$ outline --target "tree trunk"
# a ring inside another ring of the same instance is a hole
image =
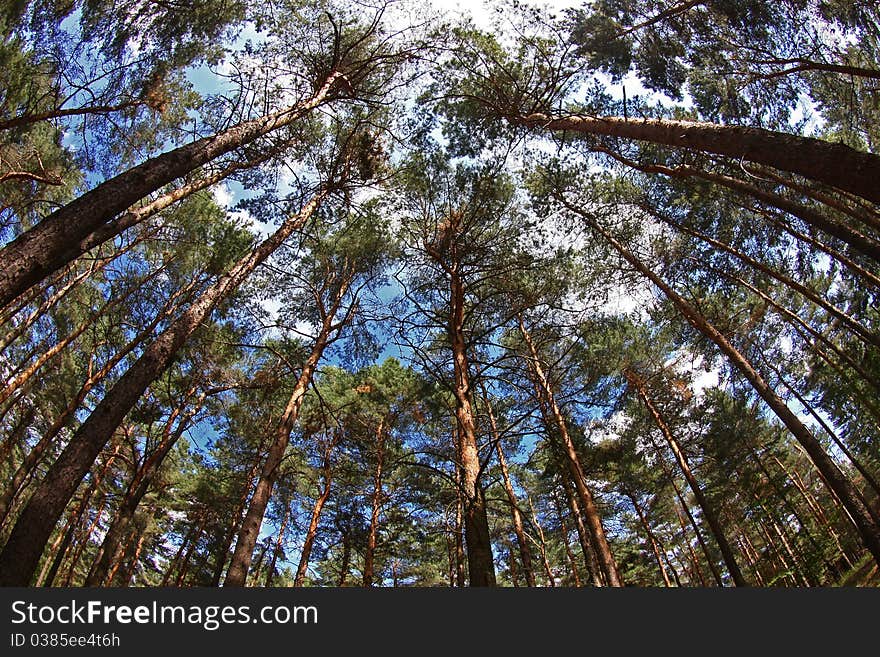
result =
[[[630,492],[625,493],[632,503],[641,524],[646,533],[663,580],[666,587],[671,587],[672,585],[663,560],[659,544],[650,526],[644,512],[636,499],[635,495]]]
[[[862,500],[861,496],[851,481],[837,466],[813,434],[769,385],[743,354],[694,307],[676,292],[609,233],[601,227],[581,209],[566,203],[568,207],[584,217],[588,225],[603,236],[626,261],[658,287],[693,327],[716,345],[783,423],[803,448],[816,468],[822,475],[826,484],[838,497],[849,513],[864,543],[876,561],[880,565],[880,515]]]
[[[880,176],[880,156],[856,150],[841,144],[753,127],[737,126],[678,120],[580,116],[554,117],[539,113],[535,113],[525,116],[508,116],[511,122],[533,128],[555,131],[566,131],[623,138],[716,154],[766,165],[835,187],[875,203],[880,203],[880,187],[876,184]]]
[[[465,586],[466,582],[465,569],[464,534],[464,502],[461,483],[462,476],[460,464],[455,463],[456,501],[455,532],[454,538],[455,560],[455,578],[456,586],[460,588]],[[456,445],[460,441],[456,439]],[[458,432],[456,428],[456,437]]]
[[[189,309],[168,326],[117,381],[75,433],[65,449],[47,473],[20,516],[0,556],[0,586],[26,586],[32,579],[42,552],[55,525],[76,488],[107,441],[150,384],[170,366],[179,349],[222,300],[237,289],[253,270],[279,247],[290,234],[305,224],[328,192],[323,191],[311,199],[298,214],[288,219],[253,251],[241,259],[212,285],[205,292]]]
[[[62,565],[65,555],[73,540],[77,529],[84,516],[92,497],[120,451],[120,445],[116,444],[112,453],[108,457],[103,466],[90,483],[78,505],[75,511],[71,511],[67,526],[64,530],[60,545],[54,546],[56,551],[49,571],[44,580],[41,575],[36,584],[41,585],[51,587]]]
[[[121,570],[118,576],[118,586],[123,587],[129,587],[134,576],[147,535],[146,526],[140,533],[134,550],[125,568]]]
[[[553,490],[552,497],[560,526],[561,537],[566,554],[570,566],[573,581],[576,588],[580,588],[582,585],[576,559],[569,543],[569,532],[565,522],[561,504],[558,497],[556,490]]]
[[[490,424],[503,479],[504,486],[510,507],[514,532],[516,536],[523,573],[528,587],[536,586],[530,551],[524,529],[524,525],[518,503],[517,497],[513,487],[506,459],[502,449],[500,437],[495,416],[487,394],[483,388],[483,397]]]
[[[623,157],[608,149],[598,147],[599,151],[605,153],[629,166],[647,173],[659,173],[670,177],[683,178],[696,177],[748,195],[767,204],[802,220],[806,223],[848,244],[857,251],[880,264],[880,243],[868,236],[849,226],[839,224],[810,207],[793,201],[776,193],[766,191],[754,185],[732,177],[708,172],[697,168],[685,166],[669,167],[658,165],[643,165]]]
[[[728,244],[659,214],[651,214],[676,229],[730,254],[745,264],[790,288],[812,303],[820,307],[848,327],[852,333],[868,345],[880,346],[880,338],[875,331],[870,330],[807,286],[780,272],[758,261]]]
[[[326,347],[331,341],[331,335],[340,328],[342,324],[334,324],[334,319],[348,287],[349,280],[338,289],[329,312],[323,313],[322,326],[289,399],[262,466],[261,473],[240,529],[232,559],[223,586],[244,586],[254,550],[262,523],[282,461],[307,390],[311,384],[314,373]]]
[[[333,72],[312,98],[281,111],[241,123],[218,134],[201,139],[153,158],[105,182],[54,212],[0,250],[0,305],[5,305],[27,289],[83,253],[94,244],[87,239],[95,231],[99,230],[139,200],[212,160],[297,120],[327,100],[330,90],[342,74]],[[119,232],[111,229],[104,231],[104,239],[108,239]]]
[[[566,421],[558,405],[550,383],[544,371],[536,348],[521,319],[519,323],[520,331],[531,355],[530,365],[540,389],[561,437],[564,456],[572,479],[577,490],[580,504],[588,525],[591,542],[608,585],[614,587],[623,586],[617,566],[611,551],[598,509],[591,493],[586,485],[586,479],[573,443],[569,434]]]
[[[463,497],[463,514],[470,586],[495,586],[496,582],[485,497],[480,480],[482,467],[479,456],[474,415],[471,400],[471,387],[464,321],[466,300],[465,295],[465,284],[461,276],[456,245],[453,241],[445,254],[425,244],[426,251],[444,270],[449,277],[450,294],[448,322],[446,332],[452,354],[454,375],[455,412],[459,442],[458,453],[461,472],[460,493]],[[453,211],[448,217],[450,232],[461,231],[461,216]],[[445,262],[447,255],[451,264]]]
[[[343,537],[343,552],[341,561],[339,578],[337,584],[338,587],[344,587],[349,571],[352,551],[351,540],[347,532]]]
[[[602,587],[607,584],[594,549],[589,538],[589,532],[583,520],[583,515],[578,504],[576,495],[568,475],[563,469],[560,473],[560,478],[575,525],[586,569],[595,587]]]
[[[684,534],[687,526],[681,514],[685,514],[693,530],[715,581],[718,586],[723,586],[723,581],[720,572],[708,547],[705,542],[698,524],[691,511],[681,491],[663,457],[660,447],[654,440],[652,434],[647,435],[655,451],[662,470],[673,489],[680,506],[676,509],[681,527]],[[703,586],[706,585],[698,560],[689,542],[688,543],[698,576]]]
[[[384,450],[384,422],[380,420],[376,433],[376,441],[377,459],[374,474],[374,484],[371,502],[371,516],[364,559],[363,582],[363,587],[371,587],[373,583],[374,569],[374,555],[376,547],[380,514],[383,494],[382,479],[382,473]]]
[[[323,476],[324,482],[323,487],[316,500],[311,516],[293,586],[302,588],[306,576],[311,552],[317,532],[321,514],[331,492],[332,476],[332,466],[330,458],[336,440],[335,436],[333,440],[326,448],[323,459]]]
[[[685,478],[719,547],[726,566],[736,586],[742,587],[748,585],[735,558],[733,550],[726,537],[718,517],[706,498],[689,464],[686,456],[678,442],[673,435],[666,421],[647,392],[647,385],[643,378],[634,371],[628,368],[623,371],[625,377],[629,383],[638,393],[661,432],[674,455],[681,471]]]
[[[532,502],[531,497],[527,497],[532,519],[532,523],[538,535],[538,544],[542,562],[547,579],[547,583],[549,587],[555,587],[555,577],[548,559],[546,545],[546,538],[542,527],[540,524]]]
[[[4,522],[15,498],[19,494],[23,484],[41,461],[51,446],[54,440],[78,409],[90,391],[101,382],[115,367],[124,358],[154,333],[154,329],[163,321],[169,318],[179,307],[179,303],[173,303],[194,286],[195,282],[175,292],[155,318],[131,341],[127,345],[112,356],[98,371],[91,374],[83,384],[75,397],[55,420],[25,457],[0,496],[0,523]]]
[[[288,504],[280,527],[276,539],[265,583],[265,587],[271,587],[273,582],[277,565],[278,556],[282,552],[282,548],[290,515],[290,505]]]
[[[37,359],[8,380],[0,392],[0,404],[4,403],[21,387],[42,368],[44,364],[66,349],[84,332],[91,327],[103,316],[114,307],[124,302],[143,285],[151,279],[157,277],[165,271],[165,266],[163,265],[131,286],[122,294],[112,295],[102,306],[81,322],[69,334],[59,339],[50,347],[42,351]]]
[[[238,503],[232,515],[232,519],[222,539],[221,544],[218,549],[210,586],[215,588],[220,586],[227,559],[234,540],[239,528],[247,502],[259,470],[259,461],[255,458],[246,475]],[[258,455],[264,447],[263,439],[257,449]],[[263,429],[263,435],[268,434],[268,426]]]

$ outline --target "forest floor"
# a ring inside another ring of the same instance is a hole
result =
[[[838,586],[875,587],[880,587],[880,572],[877,564],[869,555],[865,555],[865,557],[858,561],[850,572],[843,576],[838,583]]]

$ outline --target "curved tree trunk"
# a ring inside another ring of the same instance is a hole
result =
[[[192,419],[200,410],[206,397],[205,393],[178,422],[176,428],[172,431],[173,422],[183,411],[195,389],[191,388],[185,396],[184,401],[172,412],[163,432],[163,438],[135,474],[108,528],[101,545],[84,583],[85,586],[101,586],[112,579],[110,571],[114,563],[118,562],[122,557],[123,539],[127,534],[138,507],[158,473],[165,458],[189,426]]]
[[[880,156],[856,150],[841,144],[758,128],[666,119],[639,119],[619,117],[569,116],[556,117],[538,113],[508,116],[509,121],[532,128],[556,131],[566,131],[623,138],[722,155],[766,165],[805,177],[851,193],[874,203],[880,203]]]
[[[171,365],[177,352],[220,302],[236,290],[249,275],[284,242],[286,238],[309,219],[327,193],[323,191],[311,199],[298,214],[287,219],[274,234],[265,240],[253,251],[241,259],[212,285],[190,308],[167,327],[119,379],[74,434],[64,451],[50,468],[20,516],[0,556],[0,586],[27,586],[32,579],[44,547],[70,498],[104,446],[150,384]]]

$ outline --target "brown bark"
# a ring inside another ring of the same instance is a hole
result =
[[[455,582],[457,587],[464,587],[466,582],[465,571],[464,532],[464,506],[461,482],[461,467],[457,464],[455,465],[456,481],[456,505],[455,528],[454,542],[455,558]]]
[[[811,545],[815,554],[821,558],[829,572],[835,568],[824,556],[821,548],[809,527],[804,521],[801,513],[793,502],[789,498],[785,487],[778,482],[765,463],[757,449],[749,443],[748,447],[751,454],[767,482],[773,490],[787,512],[791,514],[797,522],[799,527],[798,534],[803,534]],[[814,577],[812,560],[805,559],[803,563],[806,570],[810,577]],[[818,584],[818,577],[815,577],[813,583]],[[774,455],[774,459],[778,461]]]
[[[100,498],[100,502],[96,507],[94,517],[88,528],[83,533],[74,548],[70,561],[67,574],[63,584],[66,588],[72,585],[78,564],[87,545],[91,542],[91,538],[97,528],[108,502],[108,495],[105,491]]]
[[[823,527],[830,535],[842,557],[849,568],[853,568],[853,563],[850,559],[842,543],[839,535],[815,499],[805,485],[797,472],[790,472],[780,460],[774,456],[774,460],[780,468],[794,485],[821,527]]]
[[[880,483],[840,438],[815,409],[792,385],[787,382],[778,368],[765,360],[765,364],[776,374],[778,380],[812,416],[860,474],[878,497],[880,497]]]
[[[597,151],[605,153],[623,163],[646,173],[655,173],[682,179],[696,177],[750,196],[795,217],[820,230],[844,242],[860,253],[880,264],[880,242],[850,226],[838,223],[813,208],[791,200],[779,194],[765,190],[750,183],[726,175],[709,172],[702,169],[682,165],[673,167],[653,164],[642,164],[628,159],[608,149],[598,147]]]
[[[589,537],[589,532],[584,521],[570,478],[564,470],[559,475],[570,511],[574,520],[579,542],[584,559],[585,566],[594,586],[601,587],[606,585],[606,580],[602,569],[599,564],[596,554]]]
[[[59,339],[50,347],[42,351],[35,361],[8,380],[0,392],[0,404],[4,403],[21,387],[42,368],[44,364],[69,347],[81,334],[94,325],[96,321],[115,307],[123,303],[143,285],[153,278],[157,277],[164,272],[165,266],[163,265],[127,289],[124,294],[112,295],[102,306],[92,313],[64,337]]]
[[[255,458],[246,475],[239,500],[232,515],[232,519],[224,535],[220,546],[217,552],[211,583],[211,587],[219,587],[222,580],[223,573],[234,540],[238,532],[249,497],[259,471],[259,461]],[[265,444],[261,441],[256,453],[261,453]],[[269,433],[267,427],[263,431],[264,435]]]
[[[571,571],[574,586],[578,588],[583,585],[581,580],[576,558],[569,542],[569,531],[565,521],[560,501],[557,493],[554,489],[552,497],[560,526],[561,537]]]
[[[363,587],[369,587],[373,586],[374,566],[374,558],[377,542],[379,519],[383,497],[382,470],[383,466],[385,431],[384,423],[381,419],[376,430],[376,466],[374,472],[374,484],[371,499],[371,515],[366,547],[364,556],[363,579]]]
[[[839,250],[828,245],[795,228],[788,222],[774,216],[768,212],[757,210],[763,216],[771,223],[789,234],[796,239],[812,247],[825,253],[855,274],[865,282],[876,288],[880,288],[880,277],[863,267]]]
[[[850,330],[864,342],[871,345],[880,346],[880,337],[874,332],[865,327],[854,318],[832,304],[817,293],[789,276],[761,263],[731,246],[693,229],[683,225],[658,213],[652,214],[674,228],[701,240],[712,246],[729,253],[744,263],[778,281],[814,304],[820,307],[847,326]]]
[[[52,119],[89,114],[110,114],[141,105],[147,105],[146,99],[139,98],[113,105],[96,105],[65,109],[59,108],[41,112],[21,114],[0,122],[0,130],[6,130]]]
[[[322,325],[287,403],[279,423],[274,432],[273,439],[261,468],[261,473],[240,529],[231,561],[223,586],[244,586],[261,525],[295,424],[304,399],[325,348],[332,340],[332,335],[339,330],[350,316],[337,323],[333,323],[351,280],[350,276],[337,290],[330,309],[326,311],[318,298],[322,320]]]
[[[190,542],[181,559],[181,563],[175,583],[175,587],[182,587],[186,579],[193,554],[203,534],[208,515],[205,513],[197,526]]]
[[[759,128],[665,119],[628,119],[621,117],[563,116],[556,117],[538,113],[525,116],[519,115],[506,117],[513,123],[543,130],[564,131],[623,138],[716,154],[766,165],[827,184],[875,203],[880,203],[880,187],[876,184],[880,176],[880,156],[852,149],[846,145]]]
[[[530,496],[528,502],[531,513],[531,521],[535,529],[538,536],[538,544],[542,562],[547,579],[547,583],[549,587],[555,587],[555,577],[548,559],[546,547],[546,538],[542,527],[539,522]]]
[[[616,239],[579,208],[566,203],[567,207],[572,208],[583,217],[588,225],[605,238],[618,253],[632,266],[660,289],[691,326],[712,341],[742,375],[788,429],[808,455],[828,486],[839,498],[851,517],[864,543],[876,561],[880,564],[880,514],[864,502],[853,483],[837,466],[813,434],[770,386],[742,353],[695,308],[676,292]]]
[[[47,473],[20,516],[0,556],[0,585],[26,585],[32,578],[45,545],[66,504],[109,438],[149,385],[170,366],[177,352],[220,302],[230,294],[297,229],[304,225],[328,192],[324,191],[312,198],[297,215],[289,218],[269,237],[250,253],[242,258],[202,294],[188,310],[172,322],[144,351],[134,364],[121,376],[75,433],[65,449]]]
[[[55,579],[62,565],[66,553],[73,541],[76,531],[84,517],[93,496],[120,451],[120,446],[118,442],[114,447],[113,451],[107,458],[103,466],[89,484],[75,510],[71,510],[67,526],[63,531],[63,537],[59,545],[53,545],[54,553],[51,566],[44,580],[41,574],[37,581],[37,585],[52,586]]]
[[[311,552],[317,532],[319,522],[322,511],[330,495],[332,482],[332,472],[331,453],[337,439],[335,436],[325,449],[323,459],[323,486],[315,502],[303,546],[293,586],[302,588],[306,576]],[[227,574],[227,584],[230,579]]]
[[[688,524],[685,519],[685,514],[683,510],[688,511],[687,515],[695,532],[702,550],[706,553],[706,547],[702,539],[699,529],[688,508],[684,504],[679,492],[676,491],[679,504],[675,506],[676,515],[682,532],[682,537],[687,547],[687,555],[690,561],[691,566],[689,569],[686,563],[680,560],[680,563],[685,566],[691,583],[696,583],[698,580],[701,586],[706,587],[707,583],[701,568],[699,560],[691,542],[687,537],[687,528]],[[710,561],[710,566],[717,585],[721,587],[721,577]]]
[[[814,328],[792,311],[778,303],[771,296],[739,277],[716,267],[708,266],[708,269],[738,284],[765,301],[772,308],[788,323],[789,323],[802,338],[807,346],[821,357],[826,353],[818,348],[803,334],[805,333],[824,345],[832,351],[850,368],[855,372],[867,383],[880,393],[880,380],[866,371],[864,367],[844,350],[822,332]],[[830,360],[829,365],[840,368],[840,364]],[[695,258],[688,258],[696,264],[704,265]]]
[[[312,98],[281,111],[239,124],[213,136],[207,137],[152,158],[105,182],[54,212],[0,250],[0,305],[5,305],[17,296],[84,252],[83,241],[140,199],[220,156],[249,143],[304,116],[327,100],[334,85],[343,75],[333,71]],[[105,240],[113,236],[112,231],[105,231]]]
[[[544,372],[537,350],[521,319],[518,324],[523,338],[529,350],[530,356],[529,365],[539,385],[543,398],[555,424],[562,442],[562,451],[573,482],[577,490],[580,504],[588,526],[590,539],[607,584],[613,587],[623,586],[617,566],[611,551],[598,509],[592,495],[586,484],[586,478],[573,442],[569,434],[566,421],[557,402],[549,380]]]
[[[167,567],[161,583],[162,588],[168,586],[172,578],[173,573],[177,570],[182,559],[185,551],[189,545],[201,532],[206,511],[203,509],[198,510],[198,522],[191,525],[188,532],[181,542],[173,558]]]
[[[281,553],[284,540],[290,516],[290,507],[288,503],[282,522],[277,535],[266,577],[265,587],[271,587],[273,583],[278,558]]]
[[[0,341],[0,353],[27,331],[36,321],[59,303],[71,291],[75,289],[84,281],[102,270],[110,263],[130,249],[127,247],[110,257],[94,261],[85,269],[56,288],[27,316],[6,333]],[[0,324],[4,324],[13,317],[3,318]]]
[[[178,299],[193,288],[197,280],[191,284],[175,292],[162,309],[146,327],[131,341],[116,353],[96,372],[91,372],[88,378],[83,384],[75,397],[54,421],[24,458],[0,496],[0,524],[4,522],[15,498],[19,494],[24,483],[47,453],[57,436],[75,413],[91,390],[103,381],[107,374],[111,372],[119,362],[153,334],[154,329],[163,321],[169,318],[179,307]]]
[[[647,536],[663,580],[666,587],[672,586],[661,552],[660,545],[651,528],[644,511],[639,504],[634,494],[630,492],[626,492],[627,497],[629,498],[636,512],[640,522]]]
[[[530,551],[524,529],[524,525],[518,503],[517,497],[513,487],[506,459],[502,449],[500,437],[494,412],[484,388],[483,393],[484,404],[486,408],[501,470],[504,487],[510,507],[512,523],[517,542],[519,554],[521,560],[523,574],[528,587],[536,586]]]
[[[751,78],[766,80],[803,72],[823,72],[838,73],[850,77],[861,77],[869,79],[880,79],[880,70],[848,65],[819,62],[802,58],[794,58],[792,59],[778,59],[753,61],[757,64],[769,64],[785,66],[791,65],[790,67],[766,73],[755,72]]]
[[[346,533],[343,537],[343,551],[340,568],[339,578],[337,582],[337,587],[344,587],[349,572],[352,548],[350,536]]]
[[[741,551],[745,556],[757,584],[761,587],[765,587],[765,581],[759,567],[759,557],[742,529],[738,529],[739,532],[738,541]]]
[[[648,437],[657,455],[657,459],[666,478],[670,483],[680,506],[676,509],[681,527],[683,532],[686,532],[686,524],[681,514],[686,516],[691,526],[715,581],[718,586],[723,586],[723,578],[705,541],[699,526],[690,509],[671,471],[667,465],[660,446],[656,443],[653,436],[649,432]],[[698,576],[704,586],[706,585],[696,554],[688,543]]]
[[[117,578],[118,586],[125,587],[129,587],[134,576],[140,557],[142,550],[147,538],[147,532],[145,527],[140,533],[134,550],[125,568],[121,570]]]
[[[459,439],[458,452],[462,476],[460,489],[463,496],[463,512],[469,581],[470,586],[495,586],[496,582],[485,496],[480,480],[482,468],[479,455],[475,421],[471,399],[472,390],[469,369],[469,362],[465,329],[465,283],[462,277],[455,240],[451,240],[451,244],[442,252],[425,243],[426,252],[446,272],[449,282],[450,297],[446,330],[453,361],[455,408]],[[460,212],[453,212],[448,216],[449,230],[453,233],[460,232],[462,216]]]
[[[718,545],[729,573],[736,586],[741,587],[748,585],[736,560],[732,547],[726,537],[719,518],[707,500],[691,468],[685,453],[672,433],[664,417],[649,395],[646,383],[640,375],[631,369],[624,369],[624,375],[628,382],[638,393],[661,432],[674,455],[679,467],[689,486]]]

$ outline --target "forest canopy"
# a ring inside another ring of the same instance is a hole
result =
[[[412,0],[196,0],[179,4],[146,0],[14,0],[0,8],[0,586],[513,586],[517,587],[878,586],[880,540],[880,8],[863,0],[592,0],[553,3],[497,0],[468,15]]]

